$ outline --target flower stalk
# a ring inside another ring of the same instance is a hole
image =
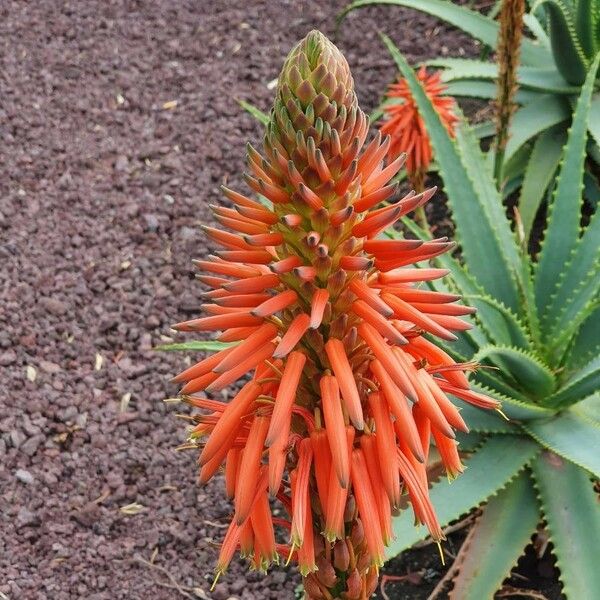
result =
[[[520,50],[523,27],[523,18],[525,7],[525,0],[503,0],[500,13],[500,26],[498,42],[497,60],[499,65],[496,107],[496,144],[494,162],[494,174],[498,187],[501,187],[504,158],[509,135],[510,122],[516,108],[515,97],[518,89],[517,70],[520,58]]]
[[[225,570],[238,547],[254,568],[264,570],[282,557],[298,562],[308,599],[366,599],[373,593],[392,533],[391,517],[407,491],[418,523],[425,523],[436,542],[444,538],[428,494],[426,462],[430,441],[435,438],[450,477],[463,470],[456,450],[455,431],[467,428],[445,391],[479,406],[497,408],[498,402],[471,391],[465,373],[474,366],[458,364],[424,335],[454,340],[454,331],[470,327],[459,317],[473,311],[456,303],[459,297],[420,288],[421,283],[446,276],[447,270],[411,267],[453,247],[445,238],[429,241],[379,239],[377,234],[432,198],[434,188],[396,198],[397,186],[389,183],[404,162],[404,155],[388,158],[392,139],[379,133],[368,144],[368,119],[359,108],[348,64],[337,48],[318,31],[311,32],[291,51],[283,67],[261,154],[249,146],[246,183],[263,201],[224,188],[233,208],[213,207],[216,220],[230,231],[205,228],[208,235],[225,249],[196,264],[206,273],[200,280],[208,286],[206,316],[175,325],[179,331],[202,332],[223,330],[218,339],[238,343],[198,362],[176,377],[187,402],[205,412],[195,415],[191,438],[200,450],[200,478],[207,482],[224,464],[227,496],[233,499],[234,510],[217,565],[217,576]],[[197,394],[219,391],[244,377],[246,381],[231,401],[226,404]],[[268,499],[279,502],[288,519],[273,518]]]

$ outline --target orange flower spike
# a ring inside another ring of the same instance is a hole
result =
[[[464,374],[472,365],[457,363],[421,337],[423,330],[448,339],[467,326],[458,318],[473,310],[454,303],[457,297],[416,287],[448,274],[448,270],[410,266],[450,249],[450,242],[444,238],[429,241],[376,239],[378,232],[430,200],[436,189],[410,193],[395,202],[397,183],[390,183],[406,157],[394,154],[395,138],[379,135],[365,146],[369,121],[358,105],[348,65],[337,49],[319,32],[311,32],[291,51],[279,76],[274,109],[267,125],[262,152],[248,146],[246,184],[264,199],[260,200],[224,188],[232,207],[211,207],[218,225],[205,231],[222,249],[194,264],[204,272],[197,278],[207,287],[205,317],[177,324],[181,331],[218,331],[217,340],[237,344],[191,366],[176,377],[186,393],[203,390],[216,391],[250,374],[252,378],[229,403],[186,397],[190,405],[212,413],[196,415],[192,438],[207,437],[199,458],[203,482],[225,465],[226,493],[234,496],[236,513],[219,562],[218,573],[227,565],[237,544],[258,570],[266,569],[280,551],[299,562],[310,600],[344,597],[365,600],[375,588],[384,545],[391,537],[391,502],[399,503],[401,474],[418,517],[439,538],[441,534],[428,495],[426,461],[431,425],[450,473],[459,471],[452,428],[466,428],[451,400],[453,394],[479,406],[496,407],[495,402],[470,390]],[[296,551],[275,543],[267,491],[288,513]],[[411,159],[425,165],[432,150],[415,136],[424,132],[422,119],[417,120],[418,131],[409,127],[401,139]],[[327,541],[341,538],[348,558],[337,556]],[[429,90],[437,96],[440,83]]]
[[[349,481],[349,461],[346,434],[346,428],[342,409],[338,383],[336,378],[332,376],[323,376],[320,381],[321,401],[325,423],[325,426],[333,463],[341,487],[347,488]]]
[[[379,513],[371,485],[368,471],[365,459],[362,450],[357,449],[352,451],[352,485],[357,504],[360,517],[364,525],[365,536],[371,559],[372,564],[379,566],[383,566],[385,555],[383,540],[383,533],[380,526],[379,517]]]
[[[345,405],[347,411],[351,421],[358,430],[364,429],[364,422],[361,401],[352,369],[348,360],[343,343],[340,339],[331,338],[325,345],[325,350],[333,371],[337,379]]]
[[[260,461],[264,446],[265,439],[269,425],[269,418],[264,416],[256,416],[253,421],[245,448],[244,448],[238,471],[238,479],[236,483],[235,508],[235,519],[238,524],[242,524],[249,515],[255,495],[260,467]]]
[[[391,503],[394,508],[400,506],[400,482],[397,462],[395,454],[395,450],[397,445],[393,425],[389,413],[389,408],[383,396],[376,392],[370,394],[368,399],[371,412],[375,421],[375,440],[380,466],[382,480]]]
[[[424,127],[415,102],[404,78],[389,86],[387,97],[402,101],[387,105],[384,110],[384,121],[380,128],[382,134],[391,134],[391,141],[389,155],[393,157],[397,156],[402,152],[407,152],[408,156],[406,167],[408,172],[426,171],[431,160],[431,147],[427,133]],[[446,87],[440,83],[440,73],[427,74],[426,69],[422,66],[417,75],[441,120],[443,124],[452,136],[458,119],[455,113],[455,103],[453,99],[442,95]]]
[[[306,524],[307,514],[310,510],[308,489],[310,472],[312,463],[313,453],[311,443],[309,438],[304,438],[298,445],[298,462],[296,470],[297,474],[294,493],[292,499],[293,511],[292,528],[291,532],[293,544],[297,547],[301,547]]]
[[[293,351],[287,359],[275,401],[272,417],[266,440],[266,445],[271,446],[278,438],[281,432],[288,429],[286,425],[291,420],[292,406],[296,397],[297,390],[306,360],[306,355],[298,351]]]
[[[205,445],[199,459],[201,465],[205,464],[218,452],[224,441],[228,438],[232,431],[237,431],[241,424],[242,416],[246,414],[262,390],[256,382],[252,381],[245,385],[235,397],[227,406]]]

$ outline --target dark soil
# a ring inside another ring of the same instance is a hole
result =
[[[196,484],[196,455],[173,450],[185,437],[185,425],[174,417],[178,409],[161,401],[177,391],[167,380],[182,368],[185,357],[153,352],[152,347],[174,337],[169,325],[197,312],[201,289],[194,283],[190,260],[210,251],[197,225],[210,220],[207,204],[219,201],[218,185],[225,181],[240,187],[246,141],[260,142],[261,127],[238,107],[235,98],[244,98],[268,110],[273,91],[268,88],[291,45],[315,26],[332,35],[335,16],[345,2],[149,0],[5,1],[0,4],[1,83],[0,118],[0,484],[0,597],[12,600],[213,598],[217,600],[293,598],[297,577],[278,568],[266,576],[247,572],[245,564],[235,562],[211,595],[208,591],[219,543],[230,511],[219,477],[203,489]],[[336,41],[349,59],[364,109],[371,109],[396,73],[376,34],[382,28],[412,60],[440,54],[472,54],[477,48],[462,36],[413,11],[383,7],[355,13],[343,26]],[[390,564],[388,571],[431,569],[431,582],[441,574],[434,551],[429,549]],[[423,598],[432,585],[410,586],[388,585],[390,598]]]

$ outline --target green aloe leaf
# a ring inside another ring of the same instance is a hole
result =
[[[459,80],[447,83],[444,94],[455,97],[470,97],[484,99],[494,99],[497,95],[497,87],[495,83],[485,81],[473,80]],[[536,101],[540,98],[545,95],[537,91],[523,89],[519,89],[515,97],[515,103],[522,105],[526,105]]]
[[[154,350],[161,351],[219,351],[236,344],[214,341],[209,341],[197,340],[195,341],[191,341],[179,343],[175,343],[163,344],[155,347]]]
[[[467,79],[496,82],[498,74],[498,65],[494,63],[472,59],[442,58],[435,58],[424,62],[428,66],[444,69],[441,80],[447,83],[454,81]],[[545,69],[523,66],[517,70],[518,84],[524,88],[531,89],[546,93],[563,94],[578,93],[579,87],[568,84],[560,74],[553,68]]]
[[[575,29],[577,34],[577,38],[583,52],[587,57],[594,56],[599,49],[594,29],[594,17],[593,13],[595,0],[577,0],[575,7]]]
[[[600,331],[600,307],[597,307],[586,319],[582,324],[570,347],[566,367],[569,371],[573,371],[584,365],[587,361],[600,353],[600,337],[597,332]]]
[[[506,148],[505,161],[511,158],[523,144],[543,131],[557,124],[567,120],[571,114],[569,103],[565,99],[552,95],[544,95],[534,102],[530,103],[516,111],[512,120],[510,130],[511,135]]]
[[[588,130],[590,134],[596,143],[596,144],[600,145],[600,94],[597,94],[592,100],[590,110],[590,114],[588,122]]]
[[[246,101],[242,100],[238,100],[239,105],[258,121],[265,126],[269,123],[270,119],[269,115],[265,113],[256,107],[252,104]]]
[[[440,524],[444,527],[452,521],[469,512],[505,486],[533,459],[539,450],[539,446],[532,441],[520,436],[503,435],[490,438],[469,458],[465,462],[468,469],[457,479],[451,483],[446,480],[442,480],[434,484],[430,491],[430,496],[437,513]],[[426,538],[428,534],[424,527],[416,528],[414,524],[414,517],[411,510],[405,510],[394,520],[393,527],[395,538],[388,548],[388,557],[395,556],[419,541]]]
[[[445,0],[359,0],[348,5],[338,17],[338,23],[351,11],[370,5],[396,5],[415,9],[432,15],[460,29],[490,47],[495,47],[498,38],[499,26],[497,22],[477,12]],[[550,66],[552,62],[551,54],[544,48],[537,45],[528,39],[524,39],[521,48],[521,59],[524,64],[540,66]]]
[[[538,303],[538,310],[543,316],[546,312],[565,263],[567,263],[578,243],[580,215],[582,197],[585,150],[587,135],[587,124],[596,72],[600,63],[600,54],[599,52],[589,73],[578,100],[564,153],[555,195],[549,211],[548,223],[538,265],[535,274],[536,299]],[[554,315],[548,314],[549,319]]]
[[[490,346],[482,349],[474,357],[480,362],[488,361],[502,370],[502,374],[508,377],[518,389],[522,389],[525,393],[534,398],[543,399],[550,395],[554,390],[556,385],[555,377],[546,364],[532,353],[513,347]]]
[[[527,27],[535,37],[540,44],[545,48],[550,49],[550,40],[543,26],[532,12],[524,14],[523,18],[524,22]]]
[[[596,210],[584,232],[579,239],[575,240],[575,246],[567,262],[560,270],[555,290],[548,302],[548,315],[546,321],[547,338],[554,346],[559,348],[577,332],[585,310],[597,300],[600,287],[600,233],[600,210]]]
[[[556,407],[572,404],[586,397],[596,391],[600,389],[600,355],[598,355],[562,385],[558,391],[547,399],[544,405]]]
[[[464,126],[458,129],[456,145],[442,124],[439,116],[407,61],[387,36],[381,36],[408,85],[426,125],[435,153],[457,227],[457,232],[465,261],[469,269],[487,293],[498,298],[516,312],[519,308],[518,287],[513,266],[513,257],[517,255],[517,248],[505,216],[498,217],[498,211],[502,212],[501,202],[476,140],[472,145],[470,141],[473,137]],[[463,153],[468,149],[468,155],[462,158],[459,147]],[[496,265],[493,270],[488,267],[492,263]]]
[[[585,299],[589,294],[589,288],[594,289],[594,296],[600,285],[600,273],[597,271],[591,273],[574,292],[576,296],[575,300],[568,305],[567,310],[561,314],[565,324],[563,330],[558,329],[557,334],[550,344],[550,356],[555,364],[562,364],[569,349],[571,343],[581,328],[583,323],[600,307],[600,300],[598,301],[585,303]],[[600,260],[598,264],[600,268]]]
[[[550,450],[566,459],[587,470],[597,477],[600,477],[600,453],[598,449],[600,445],[600,424],[576,412],[576,408],[566,411],[551,419],[523,423],[522,427],[541,444]]]
[[[474,600],[491,599],[517,562],[535,531],[540,520],[539,506],[529,473],[523,472],[489,501],[464,543],[466,545],[457,558],[458,574],[453,580],[453,588],[449,595],[449,600]]]
[[[563,593],[568,599],[576,600],[594,597],[600,587],[600,570],[598,566],[598,540],[600,540],[600,511],[597,494],[594,490],[587,472],[549,452],[544,452],[531,464],[539,499],[550,537],[560,573],[559,577],[563,585]]]
[[[518,206],[526,241],[528,239],[538,210],[544,196],[553,179],[559,164],[563,146],[566,141],[566,129],[560,124],[545,130],[536,138],[531,155],[528,162],[520,194]]]
[[[538,7],[544,5],[547,11],[549,32],[554,59],[557,67],[566,80],[575,85],[581,85],[585,79],[588,68],[588,62],[579,41],[570,5],[566,0],[539,0],[532,8],[532,12]]]
[[[597,392],[577,403],[571,410],[577,414],[594,422],[600,425],[600,389]]]
[[[478,311],[476,315],[491,342],[501,345],[508,345],[526,349],[530,347],[530,341],[528,333],[517,315],[500,302],[489,296],[473,294],[463,290],[464,298],[472,305],[476,307]]]

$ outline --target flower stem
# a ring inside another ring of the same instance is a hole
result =
[[[524,0],[503,0],[500,15],[500,29],[498,43],[497,58],[499,66],[497,99],[496,104],[496,143],[494,165],[494,173],[498,188],[502,186],[502,175],[506,146],[509,136],[510,121],[515,109],[514,97],[518,88],[517,75],[517,68],[519,64],[525,2]]]

